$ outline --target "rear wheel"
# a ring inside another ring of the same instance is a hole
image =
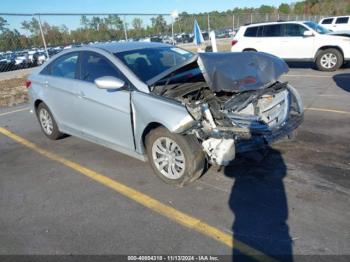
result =
[[[195,137],[190,135],[187,136],[171,133],[167,129],[160,127],[150,132],[146,137],[146,148],[149,161],[156,175],[166,183],[171,184],[184,185],[194,181],[200,177],[203,171],[205,164],[205,157],[202,149],[199,143]]]
[[[333,48],[328,48],[330,49],[321,50],[318,55],[316,59],[316,63],[317,69],[321,70],[322,71],[334,71],[338,69],[342,66],[343,62],[343,57],[342,53],[338,50]]]
[[[47,137],[53,140],[56,140],[62,137],[64,134],[59,131],[57,124],[50,110],[49,109],[44,103],[40,103],[37,108],[37,116],[42,130]]]

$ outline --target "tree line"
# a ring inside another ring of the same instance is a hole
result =
[[[134,18],[130,23],[125,22],[119,15],[110,15],[103,17],[96,16],[88,17],[83,14],[80,18],[80,26],[75,29],[70,29],[65,25],[51,25],[45,21],[42,22],[42,27],[47,44],[51,46],[64,45],[74,43],[85,43],[93,41],[103,41],[125,39],[125,31],[127,31],[128,38],[138,38],[153,35],[165,34],[170,35],[172,26],[169,18],[168,21],[161,15],[152,18],[148,21],[139,17]],[[289,4],[282,3],[277,7],[266,5],[262,5],[257,8],[236,8],[221,12],[215,11],[207,13],[189,14],[185,12],[180,13],[174,22],[174,28],[176,32],[192,32],[193,20],[197,20],[202,29],[206,29],[208,24],[207,16],[210,16],[210,26],[215,29],[232,27],[232,15],[263,14],[293,14],[316,15],[341,15],[350,14],[350,0],[305,0],[305,1]],[[25,33],[21,33],[16,29],[11,29],[8,21],[4,18],[0,17],[0,51],[24,49],[26,48],[42,46],[42,42],[40,32],[39,20],[34,16],[29,20],[24,20],[21,24],[21,28]]]

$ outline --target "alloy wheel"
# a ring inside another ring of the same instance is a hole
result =
[[[320,62],[323,67],[327,69],[331,69],[335,67],[337,64],[338,60],[336,55],[332,53],[325,53],[321,58]]]
[[[41,108],[39,114],[40,123],[44,131],[47,135],[51,135],[53,131],[53,125],[52,116],[51,118],[50,114],[45,108]]]
[[[160,137],[154,141],[152,148],[152,157],[155,165],[158,171],[168,179],[179,179],[184,174],[185,168],[185,159],[184,154],[181,149],[179,145],[173,140],[167,137]]]

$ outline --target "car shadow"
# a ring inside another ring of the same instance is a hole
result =
[[[333,79],[337,86],[348,92],[350,92],[350,73],[345,73],[341,74],[337,74],[333,76]]]
[[[289,62],[286,62],[289,67],[291,68],[295,68],[310,69],[317,70],[314,63],[312,62],[293,62],[287,61]]]
[[[286,61],[287,65],[291,68],[309,69],[311,69],[317,71],[318,71],[316,67],[314,62],[305,62],[299,61],[301,62],[295,61]],[[350,68],[350,63],[346,63],[339,69],[345,69]]]
[[[234,182],[228,204],[234,215],[234,220],[232,228],[234,237],[233,250],[233,261],[255,261],[250,255],[243,251],[245,246],[254,251],[258,251],[271,258],[277,258],[277,260],[289,261],[293,261],[292,250],[292,240],[289,234],[289,228],[287,223],[288,215],[288,203],[283,180],[287,173],[287,169],[282,156],[278,150],[269,148],[264,158],[258,161],[242,156],[237,159],[224,169],[224,174],[228,177],[234,179]]]

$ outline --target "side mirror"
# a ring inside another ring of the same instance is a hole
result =
[[[94,81],[97,87],[101,89],[113,90],[114,89],[120,89],[124,87],[125,86],[125,82],[122,80],[118,78],[111,76],[103,76],[105,77],[100,77],[96,79]]]
[[[311,30],[306,30],[305,32],[304,30],[303,36],[305,37],[309,37],[314,36],[313,32],[309,31]]]

